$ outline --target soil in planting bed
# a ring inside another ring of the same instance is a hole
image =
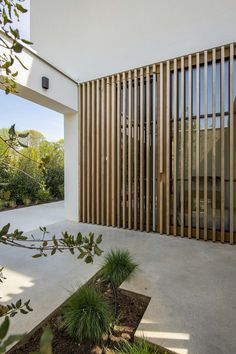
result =
[[[28,335],[23,341],[12,348],[8,353],[11,354],[28,354],[39,349],[39,342],[44,328],[50,326],[53,333],[53,353],[58,354],[72,354],[76,353],[83,354],[102,354],[102,346],[89,343],[81,343],[69,337],[60,326],[62,315],[61,306],[32,331]],[[148,305],[150,298],[139,294],[135,294],[124,290],[118,289],[117,306],[117,324],[115,324],[113,332],[108,339],[103,337],[103,344],[105,344],[107,349],[105,353],[114,353],[114,349],[118,347],[120,342],[126,340],[133,341],[135,332]],[[96,289],[100,291],[113,307],[112,287],[97,276],[90,281]]]

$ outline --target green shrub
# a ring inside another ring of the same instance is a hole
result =
[[[16,201],[14,200],[10,200],[9,203],[9,207],[12,208],[16,208],[17,204],[16,206]]]
[[[159,352],[156,348],[156,351],[147,341],[143,339],[144,340],[137,340],[136,342],[132,343],[126,342],[120,346],[122,347],[116,351],[116,354],[158,354]]]
[[[111,282],[117,287],[124,281],[128,279],[131,275],[137,268],[138,264],[135,263],[128,250],[121,250],[117,249],[119,250],[111,250],[105,257],[104,263],[103,263],[101,271],[101,275],[103,279]]]
[[[33,201],[37,198],[36,196],[38,191],[40,187],[39,183],[37,181],[41,182],[39,178],[36,177],[36,180],[33,179],[28,177],[17,171],[13,171],[9,177],[8,182],[8,187],[7,187],[11,192],[11,198],[15,200],[18,206],[19,205],[25,204],[24,201],[25,199],[29,199]]]
[[[32,202],[32,201],[28,196],[28,195],[24,196],[23,196],[22,200],[24,205],[27,206],[29,206]]]
[[[59,196],[58,194],[59,198],[64,199],[64,184],[61,184],[58,188],[59,192]]]
[[[0,193],[0,198],[5,201],[9,201],[11,196],[11,192],[9,190],[3,191],[5,190],[1,190]]]
[[[45,173],[45,182],[47,189],[49,189],[52,196],[56,198],[63,198],[64,196],[64,191],[61,186],[64,186],[64,170],[63,166],[52,166],[50,165],[46,168]]]
[[[4,210],[5,208],[5,202],[2,200],[0,200],[0,211]]]
[[[99,342],[103,334],[107,334],[109,331],[113,317],[109,305],[102,296],[94,289],[88,286],[84,286],[79,289],[71,298],[65,308],[63,312],[63,321],[62,326],[71,337],[75,337],[81,341],[85,341],[88,340],[94,342]]]
[[[40,188],[37,193],[36,196],[39,201],[43,201],[43,202],[47,201],[51,201],[52,199],[52,197],[49,190],[41,188]]]

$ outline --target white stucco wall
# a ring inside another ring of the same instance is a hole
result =
[[[135,67],[141,66],[185,54],[231,42],[236,41],[236,23],[235,19],[236,7],[235,0],[140,0],[51,0],[31,0],[31,38],[34,43],[34,48],[44,56],[74,77],[82,81]]]
[[[69,220],[78,221],[79,211],[79,168],[78,164],[79,158],[79,121],[78,112],[73,114],[68,114],[64,116],[64,159],[65,163],[64,167],[65,173],[65,181],[64,185],[65,191],[65,217]]]
[[[30,48],[28,49],[26,45],[21,54],[18,55],[24,65],[28,70],[24,69],[16,59],[13,67],[13,71],[17,71],[18,75],[16,79],[18,86],[19,95],[34,102],[42,105],[61,113],[72,113],[78,110],[78,84],[65,75],[47,62],[41,57],[37,55]],[[49,78],[49,90],[42,89],[42,77],[45,76]],[[11,40],[1,32],[0,35],[3,36],[5,41],[10,42]],[[0,53],[5,51],[7,55],[6,49],[0,48]]]

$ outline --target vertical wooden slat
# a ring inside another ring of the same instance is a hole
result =
[[[106,173],[106,225],[109,226],[111,221],[111,88],[110,77],[107,77],[106,82],[106,117],[107,125],[106,146],[106,153],[107,163],[106,168],[107,166]]]
[[[91,128],[92,126],[91,135],[91,149],[92,147],[91,156],[91,170],[92,174],[91,183],[92,187],[91,188],[91,211],[92,217],[91,219],[93,224],[95,223],[96,205],[96,161],[95,157],[96,153],[96,139],[95,128],[96,124],[95,117],[96,102],[95,91],[95,81],[92,81],[92,87],[91,106],[92,113],[91,115],[92,121]]]
[[[82,167],[83,161],[83,116],[82,112],[83,108],[82,109],[83,104],[82,99],[83,98],[82,91],[82,85],[79,85],[79,222],[83,221],[83,165]]]
[[[173,153],[173,183],[173,233],[175,237],[177,234],[177,152],[178,154],[177,145],[178,124],[178,111],[177,82],[177,59],[174,59],[174,98],[173,96],[174,102],[174,131],[173,144],[174,142]]]
[[[152,109],[153,109],[152,119],[153,123],[152,128],[152,134],[153,138],[152,143],[153,147],[152,164],[153,174],[152,195],[152,230],[155,231],[156,229],[156,193],[156,186],[157,166],[157,148],[156,150],[157,145],[156,140],[158,143],[157,134],[157,127],[156,123],[157,119],[157,86],[156,71],[156,67],[157,66],[153,65],[153,73],[152,78],[153,76],[153,82],[152,99],[153,105]]]
[[[121,216],[120,212],[121,208],[121,91],[120,74],[118,74],[117,77],[117,226],[120,227],[121,225]]]
[[[83,141],[82,143],[83,147],[82,156],[82,170],[83,176],[82,181],[82,185],[83,205],[83,222],[86,222],[87,216],[87,202],[86,204],[87,199],[86,197],[87,187],[86,183],[87,179],[86,169],[87,167],[87,154],[86,135],[87,122],[86,119],[86,85],[87,84],[83,83],[82,88],[83,96],[82,109],[83,129],[83,135],[82,139]]]
[[[184,61],[184,57],[181,57],[181,132],[180,153],[181,162],[180,169],[180,181],[181,179],[180,188],[180,200],[181,208],[180,212],[181,218],[181,237],[184,237],[184,192],[185,188],[184,183],[184,171],[185,163],[184,159],[185,147],[185,76]]]
[[[102,225],[105,225],[106,219],[105,214],[106,216],[106,113],[105,115],[106,109],[106,90],[105,78],[102,79],[101,96],[101,121],[102,125],[101,134],[101,152],[102,156],[101,163],[101,219]]]
[[[131,71],[129,71],[128,76],[128,228],[131,229],[132,227],[132,78]]]
[[[138,226],[138,85],[137,70],[135,70],[134,73],[134,229],[137,230]]]
[[[87,112],[86,116],[87,124],[87,222],[90,223],[91,221],[91,139],[91,94],[90,96],[91,90],[91,84],[89,81],[87,84]]]
[[[208,54],[206,50],[204,53],[204,240],[207,240],[208,228]]]
[[[123,138],[122,136],[123,142],[123,151],[122,171],[123,174],[122,179],[122,190],[123,202],[122,200],[123,206],[122,214],[123,220],[123,228],[126,228],[126,174],[127,170],[126,163],[127,165],[126,148],[126,75],[127,74],[123,73],[123,119],[122,123],[123,129]]]
[[[144,207],[144,76],[144,72],[142,67],[140,70],[140,230],[143,231],[144,227],[144,210],[143,205]]]
[[[192,57],[190,54],[188,57],[188,111],[188,237],[191,238],[192,232]]]
[[[101,140],[100,142],[101,136],[101,109],[100,102],[101,98],[100,89],[100,80],[97,80],[96,83],[96,223],[100,225],[101,205]]]
[[[230,183],[229,181],[230,187],[230,244],[234,244],[234,157],[235,159],[234,152],[234,46],[232,43],[230,46],[230,83],[229,87],[230,91],[229,96],[230,102],[229,106],[230,120]]]
[[[170,128],[171,130],[170,123],[170,63],[171,62],[167,61],[166,66],[166,234],[169,235],[170,233]]]
[[[224,68],[225,62],[225,52],[224,47],[225,46],[221,47],[221,86],[220,101],[221,117],[221,121],[220,126],[221,132],[220,137],[221,135],[221,242],[225,242],[225,160],[225,131],[224,124],[225,126],[224,120],[225,112],[224,103],[225,105],[224,98],[225,93],[224,90],[224,86],[225,82],[224,80],[225,72]]]
[[[213,241],[216,241],[216,49],[212,49],[212,71],[213,69],[212,78],[212,103],[213,107],[212,108],[212,237]]]
[[[200,56],[198,52],[196,55],[196,238],[199,239],[200,235]]]
[[[164,120],[164,105],[163,107],[164,102],[163,101],[164,97],[163,93],[164,90],[163,63],[160,63],[160,82],[159,89],[160,99],[159,103],[160,107],[160,113],[159,134],[159,165],[160,181],[159,186],[160,184],[159,193],[160,196],[159,201],[159,226],[160,234],[163,234],[163,216],[164,198],[163,192],[164,188],[163,184],[164,164],[164,145],[163,136],[164,128],[163,130]]]
[[[173,153],[173,234],[178,235],[179,212],[180,214],[180,234],[184,237],[185,207],[185,163],[188,163],[188,237],[192,235],[192,132],[194,128],[192,122],[192,103],[193,99],[192,78],[192,65],[196,63],[196,127],[196,168],[196,239],[200,238],[200,189],[201,185],[200,166],[202,146],[201,139],[204,135],[204,239],[208,240],[208,198],[212,193],[212,239],[216,242],[216,218],[217,204],[216,180],[217,162],[216,157],[218,131],[216,125],[216,115],[218,78],[216,72],[218,59],[220,63],[220,139],[221,228],[220,237],[222,243],[226,240],[225,231],[225,85],[225,58],[229,56],[229,168],[230,173],[229,184],[229,228],[230,244],[234,243],[234,181],[235,175],[234,146],[234,44],[195,55],[192,63],[192,55],[173,60],[173,116],[174,120],[173,139],[173,152],[170,145],[171,129],[170,107],[171,103],[171,66],[169,61],[141,69],[81,84],[79,92],[80,106],[80,123],[79,179],[80,187],[79,204],[79,220],[84,222],[101,223],[109,225],[126,227],[143,230],[145,224],[148,232],[151,228],[156,231],[170,233],[170,161]],[[208,72],[209,60],[212,60],[212,151],[210,151],[212,163],[212,190],[208,191],[209,133],[208,127],[209,81]],[[204,132],[200,124],[200,89],[204,91]],[[185,142],[185,106],[186,88],[188,96],[188,136]],[[204,62],[204,90],[201,83],[200,67]],[[180,211],[177,207],[179,195],[178,172],[180,164]],[[181,92],[180,96],[178,91],[179,69],[181,73]],[[179,102],[181,106],[180,141],[179,138]],[[185,71],[188,66],[188,88],[185,82]],[[157,77],[156,69],[159,69],[158,90],[156,85]],[[187,148],[188,161],[185,161],[185,144]],[[120,195],[123,199],[122,214]],[[123,100],[123,116],[121,112],[122,102]],[[178,155],[180,146],[180,160]],[[153,78],[153,87],[150,83]],[[123,82],[123,91],[120,83]]]
[[[117,181],[116,166],[117,162],[116,155],[116,148],[117,140],[116,142],[117,135],[117,131],[116,110],[116,86],[115,77],[113,74],[112,79],[112,91],[111,112],[111,129],[112,143],[111,160],[112,164],[111,169],[111,182],[112,206],[111,204],[112,210],[112,220],[111,222],[113,227],[117,226],[116,225],[116,199],[117,195],[116,193]]]
[[[150,230],[150,69],[148,65],[146,68],[146,231],[149,232]]]

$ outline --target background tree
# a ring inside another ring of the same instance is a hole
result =
[[[15,61],[17,61],[27,70],[25,66],[22,62],[19,56],[23,49],[23,44],[32,44],[31,42],[21,37],[19,31],[13,23],[20,20],[20,15],[27,12],[27,9],[23,7],[22,2],[23,4],[24,0],[0,0],[0,24],[2,32],[3,32],[12,39],[10,43],[3,38],[3,36],[0,36],[0,46],[1,50],[0,55],[0,83],[3,87],[6,94],[15,93],[17,89],[16,80],[18,73],[13,68]]]

